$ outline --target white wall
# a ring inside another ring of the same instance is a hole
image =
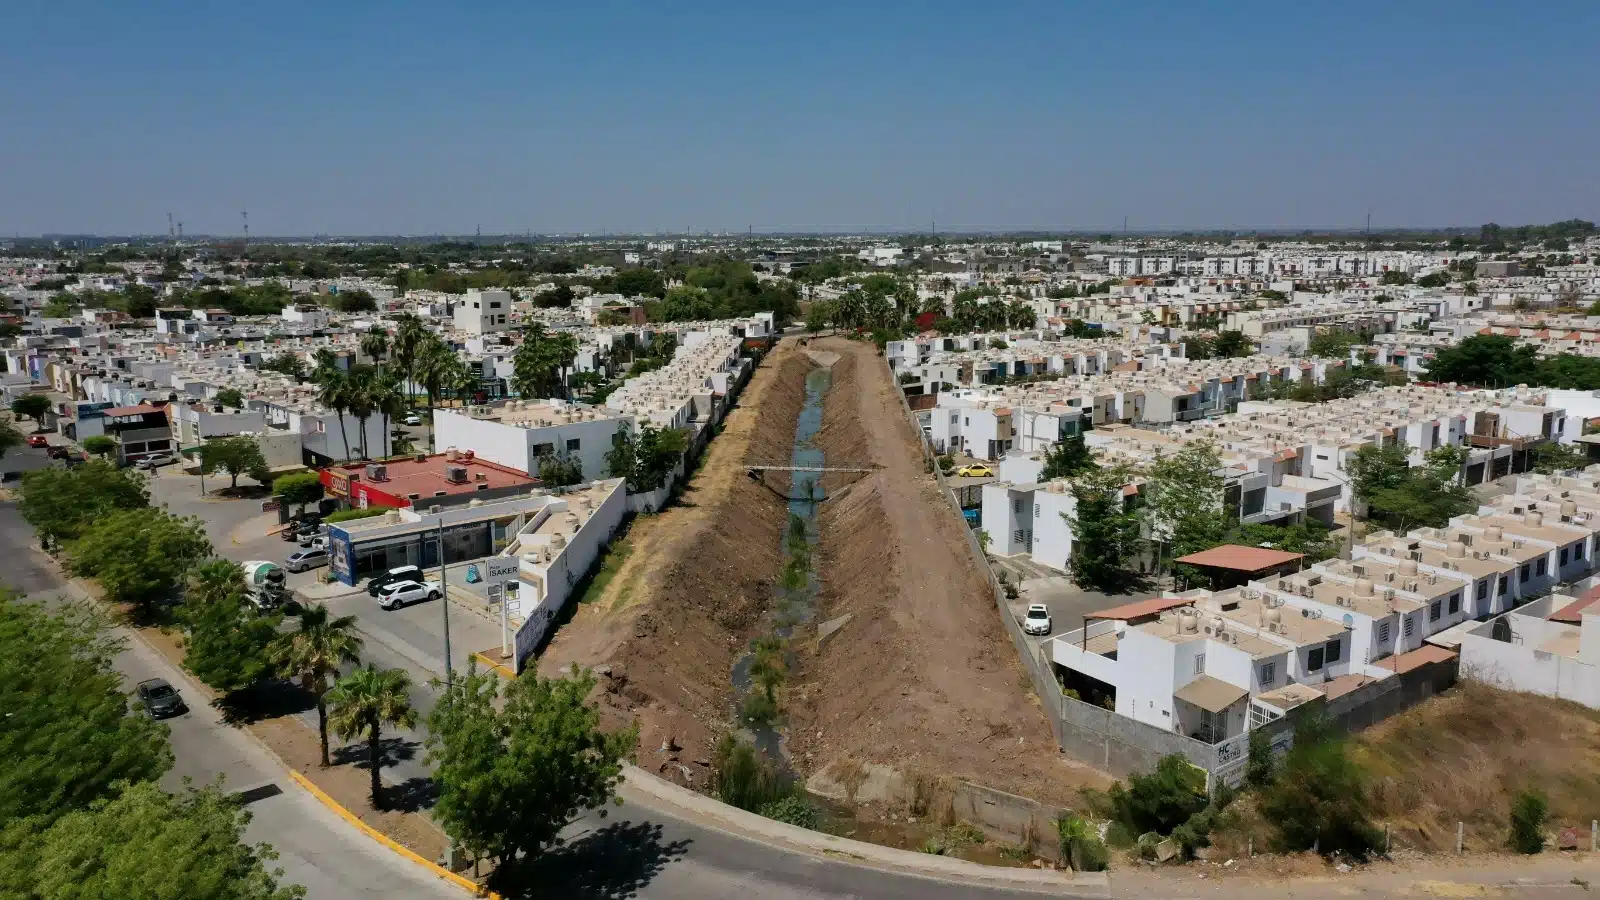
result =
[[[1571,627],[1511,612],[1504,617],[1511,623],[1513,639],[1511,643],[1497,641],[1490,637],[1493,625],[1488,622],[1461,638],[1461,672],[1463,676],[1507,689],[1572,700],[1600,710],[1600,667],[1573,658],[1540,651],[1538,646],[1562,629]],[[1591,626],[1600,632],[1600,616],[1585,616],[1584,636],[1588,636]]]
[[[434,422],[434,452],[441,452],[450,447],[473,451],[481,458],[536,475],[538,462],[535,447],[549,443],[557,456],[574,456],[581,462],[584,479],[610,478],[605,456],[612,450],[614,436],[623,425],[633,428],[633,417],[607,418],[591,421],[564,423],[538,428],[528,428],[488,419],[479,419],[455,410],[436,410]],[[577,451],[568,451],[568,443],[578,441]]]
[[[1175,667],[1173,645],[1164,639],[1130,628],[1119,643],[1118,655],[1123,683],[1117,686],[1116,713],[1170,731],[1173,727],[1173,698]],[[1136,659],[1139,665],[1131,664]]]

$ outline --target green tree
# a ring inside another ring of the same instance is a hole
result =
[[[1339,853],[1364,861],[1381,845],[1382,835],[1370,822],[1371,803],[1365,774],[1350,756],[1344,742],[1335,737],[1325,719],[1315,712],[1303,714],[1296,725],[1295,739],[1271,787],[1264,791],[1257,805],[1267,820],[1275,825],[1278,849],[1285,852],[1302,852],[1317,847],[1324,855]]]
[[[103,459],[117,452],[117,443],[115,439],[104,435],[94,435],[84,440],[83,445],[85,451]]]
[[[1223,358],[1234,358],[1250,356],[1254,351],[1254,343],[1242,331],[1223,331],[1218,334],[1213,343],[1212,350],[1216,356]]]
[[[25,394],[13,400],[10,407],[13,414],[18,417],[33,419],[36,426],[35,431],[43,429],[43,418],[51,409],[50,399],[42,394]]]
[[[247,435],[216,438],[202,444],[199,450],[201,473],[208,475],[220,470],[230,477],[230,489],[236,489],[238,477],[243,474],[264,485],[270,482],[270,472],[257,440]]]
[[[25,440],[24,435],[8,421],[0,421],[0,457],[3,457],[5,453],[23,444]]]
[[[622,426],[613,439],[613,447],[606,457],[610,475],[627,479],[629,492],[644,493],[660,488],[677,465],[687,447],[687,437],[680,429],[658,429],[647,423],[637,431]]]
[[[1511,338],[1501,335],[1473,335],[1450,347],[1440,348],[1427,366],[1427,380],[1499,388],[1522,383],[1536,383],[1535,374],[1539,367],[1535,348],[1530,345],[1519,345]]]
[[[1585,468],[1590,462],[1585,452],[1571,445],[1551,443],[1542,444],[1535,449],[1534,471],[1544,474],[1553,474],[1569,470]]]
[[[446,394],[457,393],[470,385],[470,374],[464,362],[448,345],[430,335],[431,339],[424,344],[416,363],[416,376],[425,391],[429,422],[433,417],[433,412],[439,399]]]
[[[473,668],[447,688],[429,716],[428,760],[435,764],[440,797],[433,813],[449,835],[476,857],[494,860],[499,883],[514,880],[516,867],[558,842],[559,832],[581,811],[605,805],[622,779],[622,765],[636,747],[636,730],[602,731],[597,709],[586,701],[596,684],[592,675],[575,669],[565,678],[544,678],[531,671],[506,685],[500,702],[500,677]]]
[[[117,468],[102,460],[93,460],[81,466],[38,470],[24,474],[19,512],[38,533],[45,545],[58,545],[77,539],[90,524],[116,511],[148,507],[148,500],[143,480],[133,470]]]
[[[66,567],[73,575],[97,579],[110,602],[134,604],[147,617],[157,602],[172,595],[192,564],[211,555],[211,546],[199,519],[173,517],[160,510],[145,507],[115,511],[97,518],[67,548]]]
[[[1072,484],[1075,512],[1066,517],[1073,531],[1073,548],[1069,565],[1074,582],[1080,587],[1108,592],[1122,591],[1134,580],[1129,565],[1140,546],[1140,515],[1125,502],[1124,491],[1131,481],[1131,474],[1125,466],[1119,465],[1091,470],[1081,474]]]
[[[1408,272],[1396,270],[1390,270],[1382,273],[1380,280],[1381,284],[1388,285],[1401,285],[1410,284],[1412,280]]]
[[[185,605],[181,617],[186,632],[184,666],[204,683],[216,690],[228,694],[253,688],[273,672],[266,649],[276,636],[282,615],[258,615],[256,609],[244,599],[241,572],[234,588],[208,603]]]
[[[263,371],[276,372],[293,378],[297,384],[303,382],[308,375],[304,361],[299,355],[292,353],[284,353],[262,362],[259,367]]]
[[[282,475],[272,481],[272,491],[283,503],[297,505],[301,514],[305,513],[305,508],[308,504],[320,501],[325,491],[318,472],[304,472]]]
[[[1477,505],[1469,490],[1461,481],[1461,469],[1467,454],[1461,447],[1442,446],[1429,452],[1422,466],[1407,466],[1409,452],[1403,442],[1380,447],[1362,447],[1347,466],[1354,495],[1368,504],[1369,517],[1380,519],[1400,533],[1419,526],[1444,527],[1451,517],[1472,511]]]
[[[170,795],[151,783],[142,783],[84,809],[69,812],[45,828],[29,827],[33,822],[7,830],[0,851],[0,895],[47,900],[122,900],[159,897],[165,900],[297,900],[305,895],[303,887],[279,885],[283,870],[266,868],[278,856],[268,844],[246,845],[241,841],[251,815],[217,786]]]
[[[1217,446],[1207,439],[1188,442],[1177,454],[1158,456],[1149,468],[1143,494],[1145,500],[1151,538],[1166,543],[1171,558],[1177,558],[1222,544],[1229,522],[1229,514],[1223,507],[1223,465]],[[1193,577],[1198,573],[1194,570],[1179,566],[1186,576]]]
[[[329,724],[343,741],[365,736],[368,746],[371,803],[375,809],[384,809],[380,771],[383,760],[381,745],[381,731],[384,726],[411,728],[417,724],[417,715],[410,702],[411,680],[403,669],[378,670],[370,664],[356,669],[339,680],[327,696]]]
[[[1339,330],[1323,330],[1314,335],[1308,342],[1307,352],[1311,357],[1348,358],[1350,349],[1355,346],[1362,346],[1371,343],[1372,335],[1368,333],[1354,332]]]
[[[333,618],[323,604],[304,604],[301,609],[297,628],[274,639],[269,649],[269,659],[285,677],[298,677],[303,688],[312,694],[316,702],[322,766],[329,766],[327,695],[330,679],[337,675],[340,665],[356,663],[364,643],[355,630],[356,618],[352,616]]]
[[[108,622],[87,605],[53,613],[8,591],[0,591],[0,707],[5,710],[0,726],[0,824],[32,819],[43,825],[119,790],[121,785],[154,780],[171,767],[173,760],[166,739],[167,727],[146,717],[129,715],[127,690],[112,663],[122,644],[111,637]]]
[[[226,388],[217,392],[214,398],[215,401],[227,408],[234,409],[242,409],[244,406],[244,399],[243,395],[239,390],[231,388]]]
[[[1093,451],[1086,446],[1084,434],[1078,433],[1058,442],[1046,451],[1044,465],[1039,476],[1040,482],[1058,478],[1073,478],[1098,466]]]

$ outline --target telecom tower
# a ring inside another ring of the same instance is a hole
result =
[[[241,216],[243,220],[244,244],[244,253],[247,254],[248,250],[249,235],[248,222],[248,211],[242,211]]]

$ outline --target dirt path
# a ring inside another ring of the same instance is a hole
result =
[[[734,659],[747,645],[773,596],[773,583],[781,565],[780,542],[788,515],[780,494],[748,478],[745,460],[788,459],[804,394],[804,377],[813,365],[786,340],[765,359],[742,394],[679,503],[656,515],[635,518],[628,538],[629,554],[599,597],[582,607],[557,633],[537,664],[546,675],[570,666],[609,667],[601,708],[612,725],[638,720],[641,730],[638,759],[640,766],[688,786],[704,786],[712,750],[732,716],[730,673]]]
[[[958,521],[924,467],[913,425],[904,415],[888,372],[872,345],[843,339],[823,339],[810,347],[837,355],[818,441],[830,465],[872,464],[881,468],[866,477],[836,476],[821,518],[822,591],[818,623],[850,619],[818,645],[803,649],[789,710],[791,754],[811,772],[845,760],[868,760],[933,775],[958,777],[1049,802],[1070,803],[1079,786],[1105,784],[1103,775],[1062,757],[994,608],[987,584],[969,553]]]

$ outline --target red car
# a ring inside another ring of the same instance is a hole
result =
[[[34,448],[44,448],[50,446],[46,436],[41,434],[35,434],[27,437],[27,446]]]

